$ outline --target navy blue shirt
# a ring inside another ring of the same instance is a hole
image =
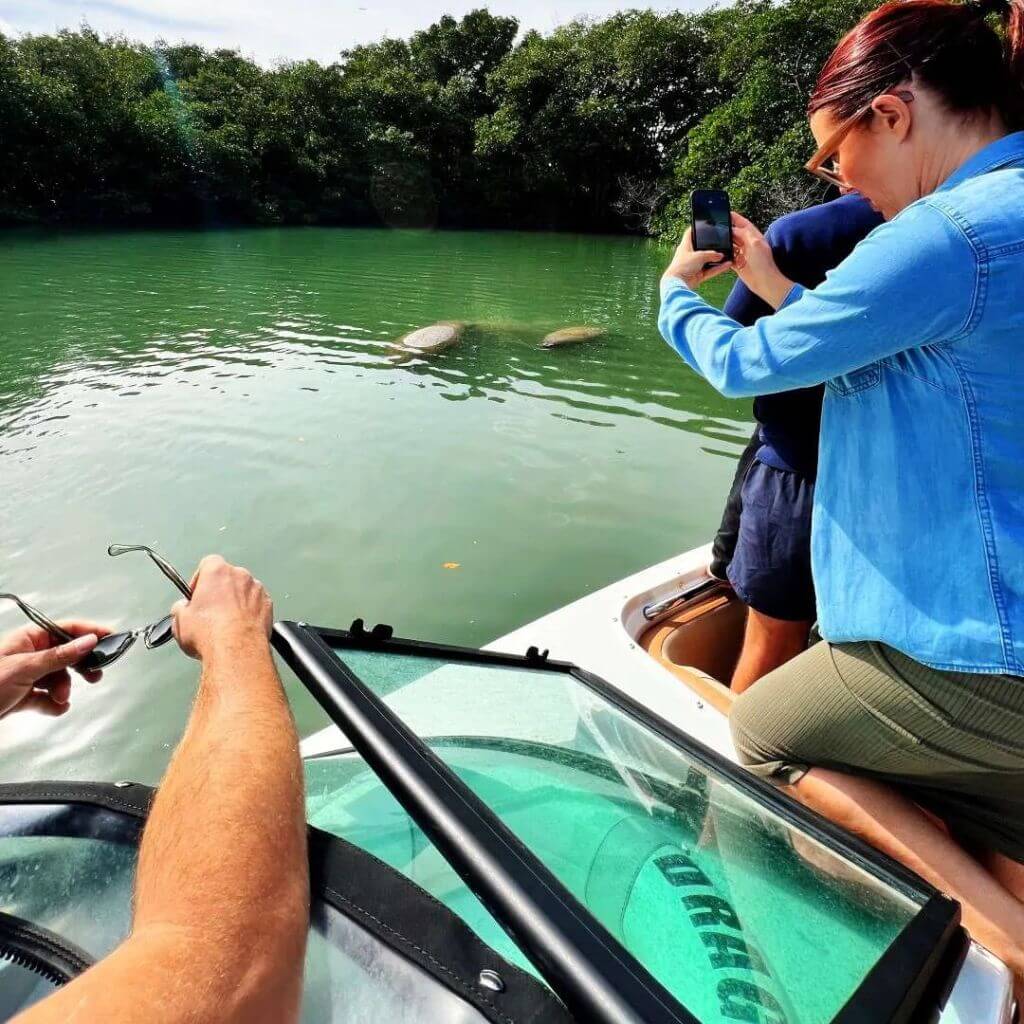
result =
[[[851,194],[829,202],[784,216],[775,221],[765,233],[779,268],[789,279],[811,290],[825,280],[826,273],[844,260],[861,240],[884,220],[861,196]],[[753,412],[759,428],[762,445],[756,458],[769,465],[797,472],[814,479],[817,471],[818,445],[824,385],[754,398]],[[745,326],[749,326],[775,311],[738,280],[728,298],[723,310],[730,317]]]

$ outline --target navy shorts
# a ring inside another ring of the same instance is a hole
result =
[[[810,540],[814,484],[803,475],[767,465],[755,459],[750,465],[740,492],[741,506],[737,541],[727,572],[728,580],[744,603],[766,616],[787,621],[814,621],[816,617],[815,596],[811,568]]]

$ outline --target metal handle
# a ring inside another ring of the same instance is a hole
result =
[[[643,608],[643,616],[649,621],[660,618],[696,597],[721,585],[721,581],[713,577],[706,577],[691,583],[675,594],[656,602],[651,603]]]

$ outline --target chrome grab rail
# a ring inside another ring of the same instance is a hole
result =
[[[704,593],[709,591],[721,585],[723,582],[713,577],[707,576],[690,583],[677,593],[661,600],[647,605],[643,609],[644,619],[650,621],[663,616]]]

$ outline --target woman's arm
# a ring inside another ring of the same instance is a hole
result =
[[[977,256],[965,235],[940,209],[925,201],[907,209],[893,221],[876,229],[813,291],[793,284],[781,301],[778,312],[745,329],[702,300],[682,279],[669,273],[662,279],[659,328],[666,341],[722,394],[732,397],[751,396],[818,384],[904,350],[958,337],[966,330],[974,308],[979,272]]]

